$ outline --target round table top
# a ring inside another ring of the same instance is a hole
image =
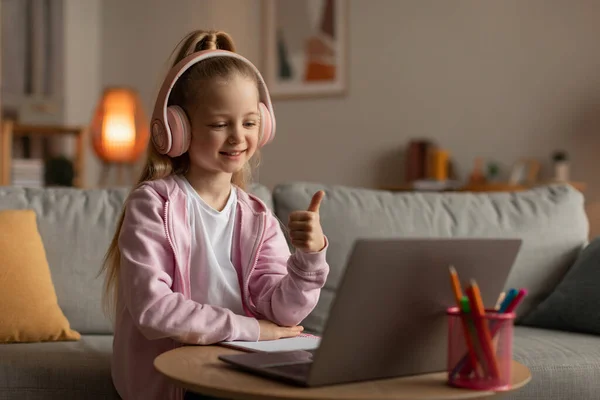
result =
[[[155,359],[154,364],[157,370],[185,389],[213,396],[232,399],[315,399],[330,400],[337,399],[354,400],[371,399],[375,397],[379,399],[409,399],[413,400],[428,399],[443,400],[482,399],[506,392],[476,391],[451,387],[446,384],[447,373],[443,372],[412,376],[309,388],[300,387],[244,372],[218,359],[218,355],[240,353],[240,351],[219,346],[184,346],[161,354]],[[522,387],[531,380],[531,374],[527,367],[513,360],[512,369],[512,391]]]

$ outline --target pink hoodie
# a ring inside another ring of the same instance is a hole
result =
[[[227,309],[200,304],[191,300],[190,279],[191,232],[187,214],[186,196],[173,177],[145,183],[131,193],[126,206],[126,211],[118,242],[121,253],[121,262],[118,289],[119,293],[113,346],[112,367],[113,382],[121,397],[126,400],[137,399],[183,399],[183,392],[155,370],[153,363],[155,357],[164,352],[186,344],[198,345],[211,344],[227,340],[257,341],[259,337],[259,325],[257,319],[267,319],[280,325],[291,326],[299,324],[314,308],[329,271],[325,256],[326,248],[317,253],[305,253],[298,251],[291,255],[286,241],[272,212],[258,199],[238,189],[237,218],[233,241],[232,260],[238,272],[246,316],[237,315]]]

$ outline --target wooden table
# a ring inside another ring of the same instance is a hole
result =
[[[208,395],[229,399],[318,399],[327,400],[344,399],[351,400],[382,399],[441,400],[482,399],[507,392],[477,391],[454,388],[446,385],[446,373],[435,373],[416,376],[368,381],[364,382],[311,388],[298,387],[268,379],[239,370],[216,358],[222,354],[234,354],[240,351],[217,346],[185,346],[161,354],[154,361],[155,368],[180,386],[188,390]],[[519,389],[531,380],[530,369],[513,360],[513,374],[512,378],[513,390]]]

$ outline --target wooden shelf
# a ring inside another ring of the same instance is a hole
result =
[[[561,184],[565,183],[570,185],[576,189],[582,192],[586,190],[587,186],[586,182],[563,182],[543,181],[532,184],[513,184],[500,182],[498,183],[491,183],[472,185],[467,185],[457,189],[450,189],[442,190],[440,191],[467,192],[511,192],[522,191],[542,186],[553,184]],[[406,184],[402,185],[381,187],[380,190],[393,191],[397,192],[402,191],[416,191],[411,184]],[[422,190],[423,193],[428,191]]]
[[[521,191],[543,186],[554,184],[568,184],[575,188],[575,189],[583,192],[586,188],[586,184],[582,182],[560,182],[546,181],[544,182],[539,182],[532,184],[524,184],[518,185],[506,183],[496,183],[477,185],[468,185],[460,189],[459,191],[482,192],[490,192],[517,191]]]
[[[31,135],[46,136],[58,136],[71,135],[75,137],[76,141],[75,147],[74,172],[75,173],[74,182],[74,187],[83,187],[85,174],[85,128],[73,126],[45,125],[36,125],[18,124],[11,120],[7,120],[2,122],[2,127],[0,131],[0,186],[11,185],[12,144],[15,136],[27,136]]]

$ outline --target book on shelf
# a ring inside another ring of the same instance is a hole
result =
[[[40,158],[33,158],[29,159],[23,158],[15,158],[12,160],[11,171],[11,180],[13,186],[28,187],[44,187],[44,160]]]

